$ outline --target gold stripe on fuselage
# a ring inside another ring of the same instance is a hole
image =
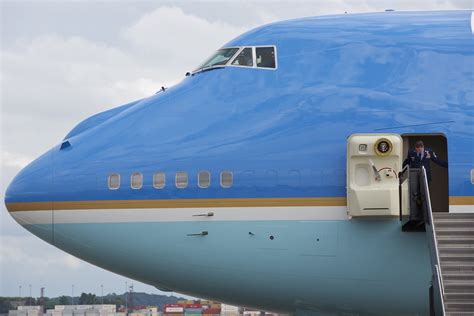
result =
[[[474,205],[474,196],[450,196],[449,199],[449,204],[452,205]]]
[[[161,208],[197,208],[220,207],[280,207],[303,206],[346,206],[346,198],[342,197],[312,197],[310,198],[239,198],[217,199],[186,199],[164,200],[104,200],[86,201],[34,202],[19,202],[7,203],[6,205],[9,212],[21,211],[46,210],[76,210],[99,209],[117,209],[148,208],[152,209]],[[449,205],[474,205],[474,196],[451,196],[449,199]]]
[[[50,209],[65,210],[96,209],[119,209],[142,208],[195,208],[218,207],[269,207],[306,206],[346,206],[346,198],[340,197],[323,197],[321,198],[239,198],[217,199],[186,199],[164,200],[107,200],[85,201],[38,202],[23,202],[7,203],[7,209],[11,212],[17,211],[40,210],[52,210]]]

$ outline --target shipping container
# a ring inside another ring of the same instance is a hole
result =
[[[219,314],[221,313],[221,309],[219,308],[211,308],[203,310],[203,315],[204,313],[207,314]]]
[[[165,306],[164,308],[164,312],[167,313],[183,313],[184,311],[184,307],[180,306]]]

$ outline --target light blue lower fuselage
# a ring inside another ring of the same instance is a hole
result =
[[[347,313],[383,315],[428,315],[428,290],[431,278],[431,271],[425,233],[402,233],[399,220],[374,219],[345,221],[212,222],[82,224],[55,225],[56,246],[98,266],[146,283],[192,295],[205,297],[236,304],[287,312],[299,310],[320,311],[322,315]],[[185,235],[191,231],[209,231],[207,238],[191,239]],[[41,236],[40,228],[26,227]]]

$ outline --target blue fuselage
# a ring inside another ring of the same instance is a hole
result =
[[[351,219],[344,215],[346,191],[346,140],[352,133],[442,133],[447,137],[449,157],[449,196],[472,204],[474,192],[470,177],[474,159],[474,39],[471,26],[471,12],[389,13],[308,18],[274,23],[251,31],[228,43],[226,47],[276,45],[278,66],[275,70],[238,67],[224,67],[196,73],[164,92],[94,116],[82,122],[65,137],[71,146],[58,145],[20,172],[6,192],[7,207],[19,222],[35,234],[71,254],[102,267],[158,287],[235,304],[285,312],[306,311],[339,314],[350,312],[364,314],[426,314],[428,309],[428,290],[431,273],[425,235],[402,233],[397,218]],[[203,170],[209,171],[211,179],[209,188],[198,187],[197,174]],[[229,188],[221,187],[220,174],[223,170],[233,172],[233,185]],[[189,176],[187,188],[176,188],[175,181],[176,172],[186,172]],[[166,186],[158,189],[153,186],[153,175],[158,171],[166,174]],[[113,173],[120,174],[120,188],[111,191],[108,186],[108,176]],[[131,175],[136,172],[143,174],[143,187],[131,190]],[[207,236],[187,236],[206,231]],[[196,215],[213,212],[212,218]],[[313,210],[322,214],[315,217],[310,214]]]

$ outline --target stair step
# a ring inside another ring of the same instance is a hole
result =
[[[468,315],[473,315],[474,309],[469,306],[470,305],[464,306],[463,306],[459,305],[461,306],[450,308],[446,308],[446,316],[458,316],[463,315],[461,316]]]
[[[470,284],[444,284],[444,292],[445,294],[452,293],[474,294],[474,283]]]
[[[443,282],[460,281],[470,281],[474,282],[474,273],[472,272],[462,272],[448,271],[442,270],[443,276],[442,275],[443,281]]]
[[[450,285],[467,285],[474,286],[474,278],[468,279],[459,279],[457,280],[447,279],[443,277],[444,284],[445,286]]]
[[[451,301],[445,301],[446,312],[473,312],[474,310],[474,302],[472,301],[463,300],[457,301],[453,300]]]
[[[474,241],[464,240],[458,241],[460,240],[446,239],[437,239],[438,247],[438,249],[443,248],[458,248],[463,247],[470,248],[474,247]]]
[[[452,223],[456,225],[456,224],[460,224],[465,223],[466,226],[473,222],[474,221],[474,217],[470,216],[471,217],[456,217],[436,218],[435,216],[434,221],[435,225],[446,224]]]
[[[448,312],[448,311],[444,314],[447,316],[472,316],[473,314],[473,312],[471,311],[456,311]]]
[[[471,251],[474,249],[474,245],[468,244],[464,244],[452,245],[448,246],[444,244],[438,244],[438,247],[439,251],[452,251],[450,250],[457,251],[462,251],[464,250]]]
[[[440,253],[440,258],[441,264],[446,263],[453,263],[453,264],[457,263],[463,265],[461,264],[468,263],[473,263],[474,265],[474,254],[470,253],[472,254],[466,253],[468,254],[460,253]]]
[[[474,213],[457,213],[437,212],[433,212],[433,217],[435,218],[435,222],[436,220],[449,219],[454,219],[458,220],[463,219],[473,219],[474,217]]]
[[[474,228],[453,228],[445,229],[436,227],[436,234],[438,237],[443,236],[449,236],[458,237],[456,236],[470,237],[474,236]]]
[[[474,224],[474,219],[462,220],[453,220],[448,219],[444,220],[435,220],[435,226],[436,228],[445,227],[447,228],[452,227],[467,227],[465,228],[472,227]]]
[[[439,243],[443,244],[448,242],[454,245],[465,245],[474,246],[474,234],[470,235],[463,232],[456,233],[452,234],[445,234],[437,232],[436,233],[436,238],[438,242]]]
[[[472,227],[473,224],[474,226],[474,218],[470,219],[452,219],[434,220],[434,226],[437,228],[444,227],[442,228],[456,227],[460,227],[467,228]]]
[[[470,301],[473,300],[474,302],[474,293],[453,292],[448,293],[446,292],[445,292],[444,296],[447,301],[454,300],[466,300]]]
[[[446,257],[450,256],[455,257],[474,257],[474,247],[466,247],[446,248],[442,248],[438,247],[438,251],[441,257]]]
[[[458,213],[456,214],[452,213],[448,215],[437,215],[433,213],[434,215],[434,220],[435,222],[452,221],[469,221],[474,219],[474,215],[471,213]]]
[[[441,270],[444,276],[444,273],[453,272],[459,272],[465,274],[473,274],[474,272],[474,263],[472,262],[464,262],[460,263],[448,262],[441,262]]]
[[[440,246],[449,245],[454,245],[459,246],[463,245],[467,246],[474,247],[474,236],[465,237],[455,236],[451,236],[437,235],[437,241]]]
[[[468,255],[473,256],[474,254],[474,247],[449,247],[444,248],[440,247],[438,247],[438,252],[440,256],[440,257],[445,256],[454,255],[452,256],[460,255],[458,256],[464,255]]]

